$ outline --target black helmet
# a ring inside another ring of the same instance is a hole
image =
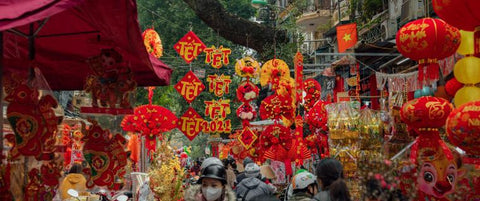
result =
[[[203,178],[210,178],[220,180],[224,185],[226,182],[226,171],[224,167],[220,165],[214,164],[205,167],[201,173],[200,179],[198,181],[199,184],[201,184]]]

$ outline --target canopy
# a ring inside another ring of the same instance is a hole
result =
[[[161,61],[147,53],[142,41],[141,32],[137,19],[136,0],[5,0],[0,2],[0,31],[4,31],[4,72],[26,71],[32,64],[28,53],[33,53],[35,63],[41,70],[53,90],[79,90],[83,89],[86,77],[92,73],[86,62],[86,58],[99,55],[102,48],[113,48],[121,54],[134,73],[134,78],[139,86],[153,86],[168,85],[171,73],[171,69]],[[35,35],[33,46],[29,46],[28,35]]]

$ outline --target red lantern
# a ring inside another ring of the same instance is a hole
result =
[[[453,109],[452,104],[448,101],[442,98],[428,96],[415,99],[404,104],[400,113],[402,121],[411,127],[419,129],[420,128],[439,128],[444,126],[447,118],[450,113]]]
[[[446,92],[449,96],[454,97],[457,91],[465,85],[461,83],[455,78],[453,78],[446,83],[445,88]]]
[[[463,105],[456,109],[448,116],[446,129],[447,131],[448,137],[451,143],[461,148],[465,151],[470,155],[480,156],[480,101],[475,101]]]
[[[423,81],[424,77],[423,68],[428,66],[426,74],[428,80],[438,79],[439,75],[439,67],[437,60],[445,58],[455,53],[460,44],[461,39],[459,30],[456,28],[439,19],[427,18],[416,20],[408,23],[399,30],[396,37],[397,48],[402,55],[411,59],[419,62],[419,80]]]

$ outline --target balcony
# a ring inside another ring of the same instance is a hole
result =
[[[318,28],[318,27],[322,25],[329,24],[331,17],[331,12],[330,1],[328,0],[311,0],[307,1],[307,6],[302,15],[297,19],[296,23],[306,32],[315,32]]]

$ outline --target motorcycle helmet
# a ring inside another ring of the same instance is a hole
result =
[[[202,170],[200,178],[198,181],[199,184],[201,184],[203,179],[206,178],[210,178],[219,180],[223,183],[221,184],[226,184],[226,172],[225,168],[221,165],[216,164],[212,164],[212,165],[206,167]]]
[[[309,185],[314,184],[316,184],[317,180],[316,176],[309,172],[301,172],[294,176],[293,180],[292,181],[292,186],[294,190],[299,189],[306,189]]]

